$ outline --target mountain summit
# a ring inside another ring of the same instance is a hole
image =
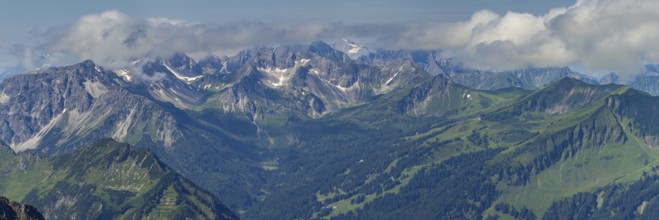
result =
[[[632,185],[657,174],[659,136],[656,127],[657,98],[624,85],[599,85],[567,68],[532,68],[507,72],[472,71],[454,60],[441,58],[438,51],[377,51],[356,59],[326,43],[318,41],[310,44],[252,48],[230,57],[212,57],[197,61],[182,53],[137,63],[132,76],[120,70],[108,70],[89,61],[65,67],[56,67],[10,78],[0,83],[0,140],[5,143],[0,183],[0,192],[12,199],[43,207],[45,216],[130,217],[160,216],[164,218],[191,216],[234,218],[227,209],[237,210],[241,217],[254,219],[363,218],[369,219],[400,218],[431,219],[445,217],[476,219],[508,215],[518,218],[534,218],[565,209],[567,200],[584,193],[607,189],[610,184]]]
[[[365,56],[373,52],[369,49],[369,48],[362,44],[357,43],[353,41],[343,38],[342,40],[337,42],[332,45],[335,49],[343,52],[349,56],[353,59],[357,59],[363,56]]]

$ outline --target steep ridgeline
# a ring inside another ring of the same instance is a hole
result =
[[[194,87],[201,88],[212,93],[201,107],[205,109],[218,109],[224,112],[234,112],[247,115],[252,121],[268,123],[284,120],[291,116],[317,118],[350,107],[365,103],[375,96],[389,92],[399,87],[409,86],[410,81],[429,76],[425,72],[416,69],[411,62],[387,66],[382,68],[358,63],[343,53],[322,42],[316,42],[309,45],[302,45],[246,50],[233,57],[225,58],[213,58],[199,62],[206,74],[199,80],[192,83]]]
[[[377,95],[386,93],[400,86],[407,86],[410,80],[420,77],[428,77],[427,73],[421,73],[410,63],[393,63],[383,68],[358,63],[345,54],[322,42],[315,42],[309,45],[296,45],[273,48],[258,48],[243,51],[232,57],[213,57],[197,62],[182,54],[177,54],[167,59],[159,59],[142,65],[143,77],[158,80],[144,83],[146,93],[154,99],[172,104],[181,109],[196,110],[219,110],[226,113],[235,113],[244,115],[250,120],[256,122],[284,120],[291,116],[317,118],[342,109],[364,103]]]
[[[43,220],[44,218],[40,212],[35,208],[29,205],[22,204],[12,201],[4,197],[0,196],[0,219],[6,219],[29,220]]]
[[[600,84],[612,84],[610,83],[619,84],[624,84],[628,85],[633,88],[643,91],[655,96],[659,96],[659,65],[645,65],[642,71],[630,79],[624,79],[615,73],[609,73],[602,77],[599,81]]]
[[[242,210],[251,207],[269,193],[262,188],[270,181],[271,169],[276,168],[278,154],[299,146],[298,139],[303,134],[289,133],[289,126],[316,120],[344,111],[354,113],[365,112],[363,108],[371,108],[373,112],[384,112],[399,117],[417,117],[427,115],[455,118],[472,114],[523,94],[518,91],[505,91],[498,94],[478,91],[454,84],[442,75],[432,76],[409,60],[392,60],[371,65],[353,60],[343,53],[322,42],[309,44],[246,50],[233,57],[210,58],[197,62],[184,54],[148,61],[136,60],[133,68],[109,70],[88,61],[66,67],[57,67],[13,77],[0,83],[0,138],[16,152],[35,151],[51,156],[63,152],[72,152],[77,148],[101,138],[108,138],[149,148],[168,165],[197,184],[225,200],[233,209]],[[369,112],[355,119],[367,121],[387,119]]]
[[[139,219],[157,218],[174,219],[190,218],[195,219],[238,219],[235,215],[230,211],[211,194],[201,189],[166,166],[151,152],[143,148],[137,148],[105,139],[77,150],[71,154],[63,154],[49,158],[44,158],[28,153],[15,154],[4,145],[0,153],[3,164],[0,168],[0,192],[10,197],[33,205],[43,212],[44,216],[49,219],[116,219],[120,218]]]
[[[127,84],[111,72],[105,71],[89,60],[73,66],[53,68],[40,72],[20,75],[4,80],[0,85],[0,116],[4,122],[0,125],[0,139],[17,151],[22,151],[38,148],[45,145],[53,146],[58,145],[82,136],[100,136],[96,133],[107,133],[110,128],[102,128],[102,119],[120,120],[128,115],[132,108],[131,104],[144,102],[144,98],[128,95],[126,91],[121,89]],[[116,128],[114,137],[120,139],[125,138],[126,132]],[[64,138],[49,139],[55,133]],[[41,150],[51,152],[56,150],[51,148]],[[112,108],[114,104],[122,109]],[[162,126],[159,130],[168,130]]]
[[[655,96],[659,96],[659,75],[649,75],[645,76],[642,76],[636,77],[634,81],[630,83],[630,87],[643,91]]]
[[[211,58],[197,62],[181,53],[165,58],[159,58],[153,61],[134,61],[135,66],[124,69],[108,70],[89,61],[66,67],[57,67],[12,77],[0,83],[0,139],[17,152],[30,150],[44,153],[49,156],[62,152],[71,152],[77,148],[101,138],[109,138],[150,148],[166,163],[186,177],[217,195],[226,196],[229,205],[235,209],[252,206],[263,192],[260,186],[265,183],[262,161],[271,158],[267,151],[295,146],[295,140],[285,135],[286,131],[280,127],[300,121],[313,120],[350,108],[366,104],[380,96],[392,94],[403,94],[421,83],[426,87],[408,101],[397,113],[423,114],[432,91],[441,90],[449,82],[440,76],[433,77],[409,61],[392,62],[386,65],[373,66],[357,62],[323,42],[310,44],[246,50],[233,57]],[[465,93],[455,92],[454,95],[467,97]],[[237,184],[249,182],[248,186]]]
[[[592,84],[597,84],[597,80],[591,79],[592,78],[573,71],[566,67],[562,68],[527,68],[510,71],[500,71],[500,72],[481,70],[466,67],[459,61],[455,59],[448,59],[440,57],[440,51],[434,50],[400,50],[396,51],[384,50],[379,50],[366,56],[360,57],[359,61],[365,63],[376,65],[380,63],[386,63],[397,60],[408,60],[414,63],[414,65],[426,71],[432,75],[443,75],[448,77],[451,81],[474,89],[489,90],[494,90],[506,88],[521,88],[527,90],[537,90],[557,81],[565,77],[570,77],[583,80]]]
[[[238,119],[247,121],[257,127],[261,124],[283,125],[290,118],[318,118],[347,108],[365,104],[377,96],[403,88],[410,88],[433,79],[428,73],[416,67],[412,61],[400,60],[369,65],[354,61],[345,54],[322,42],[316,42],[309,45],[298,45],[246,50],[233,57],[209,58],[198,63],[184,54],[178,53],[167,59],[160,58],[149,62],[135,61],[135,68],[107,70],[89,61],[66,67],[58,67],[12,77],[0,83],[0,118],[4,119],[0,126],[0,139],[18,151],[37,149],[50,153],[73,150],[77,146],[101,137],[111,137],[120,141],[137,143],[145,139],[172,149],[186,134],[180,129],[181,117],[195,117],[207,112],[218,111],[225,114],[236,114]],[[245,132],[235,132],[229,135],[239,135]]]
[[[618,184],[616,190],[645,180],[641,178],[657,174],[659,164],[657,113],[659,98],[619,85],[595,86],[570,78],[565,78],[541,90],[528,94],[511,91],[507,93],[489,93],[474,90],[469,93],[489,97],[504,97],[488,107],[465,114],[453,113],[459,117],[434,117],[428,114],[412,117],[390,114],[382,106],[398,106],[402,97],[409,93],[394,97],[384,96],[370,104],[293,128],[301,149],[294,154],[280,158],[278,170],[281,180],[269,188],[271,194],[251,212],[250,218],[262,219],[272,215],[288,218],[326,217],[341,219],[394,219],[405,218],[420,219],[459,218],[476,219],[501,217],[519,219],[532,219],[555,215],[557,209],[573,207],[568,199],[583,193],[599,192],[600,188]],[[645,213],[657,204],[653,196],[649,195],[636,200],[634,208],[645,207]],[[624,207],[615,202],[633,195],[623,195],[603,204],[612,207]],[[370,115],[384,114],[386,119],[363,120]],[[635,192],[655,189],[654,185],[646,184],[641,189],[629,189]]]
[[[0,83],[0,140],[6,143],[16,152],[31,150],[44,153],[49,156],[62,152],[71,152],[78,147],[95,141],[102,138],[112,138],[116,140],[149,148],[170,166],[195,182],[216,194],[230,197],[236,203],[242,204],[253,200],[249,189],[238,189],[227,180],[233,179],[242,182],[258,182],[260,168],[254,166],[254,147],[239,141],[223,128],[218,127],[215,123],[228,123],[222,118],[209,122],[196,119],[171,104],[152,97],[147,93],[153,84],[165,87],[187,88],[186,83],[168,84],[167,78],[158,81],[154,79],[139,81],[136,76],[125,75],[125,70],[110,71],[96,65],[90,60],[72,66],[52,68],[37,72],[15,76]],[[256,133],[251,123],[246,122],[248,128],[234,131],[248,135]],[[241,120],[234,120],[233,126],[238,126]]]
[[[170,168],[218,197],[243,217],[253,219],[361,218],[360,219],[415,218],[415,219],[500,217],[541,218],[554,204],[616,183],[625,187],[643,177],[643,170],[651,177],[658,158],[657,98],[620,85],[595,86],[573,78],[573,72],[568,69],[530,69],[511,73],[511,80],[491,79],[486,73],[468,80],[499,85],[479,87],[480,83],[466,86],[455,82],[454,76],[465,73],[455,61],[437,59],[436,51],[374,52],[357,60],[319,41],[309,44],[245,50],[233,57],[212,57],[198,62],[181,53],[151,61],[136,60],[132,68],[107,70],[90,62],[15,76],[0,83],[0,139],[18,154],[1,161],[14,164],[0,175],[11,175],[0,179],[1,192],[10,198],[41,206],[47,216],[114,216],[117,210],[130,210],[131,216],[143,216],[144,213],[168,213],[165,206],[146,210],[131,205],[151,196],[184,198],[180,204],[211,204],[211,199],[180,177],[168,175],[140,179],[136,177],[119,183],[92,174],[97,170],[117,173],[116,181],[132,176],[98,166],[110,163],[93,155],[109,155],[127,167],[117,170],[133,169],[131,164],[141,164],[100,148],[99,150],[82,149],[74,154],[58,156],[105,137],[148,148]],[[470,88],[470,86],[490,89],[502,87],[521,87],[489,91]],[[89,181],[91,185],[77,185],[63,180]],[[156,183],[167,176],[170,180],[164,188]],[[210,213],[204,208],[190,208],[193,213]],[[96,160],[75,159],[79,153]],[[72,193],[73,197],[58,197],[62,192]],[[166,189],[153,195],[151,189]],[[183,192],[200,192],[191,197]],[[91,206],[78,206],[77,200]],[[95,166],[80,166],[90,161]],[[543,88],[533,92],[523,89]],[[146,184],[135,186],[133,180]]]
[[[373,52],[370,49],[364,45],[344,38],[344,39],[333,44],[332,45],[334,48],[345,53],[353,59],[357,59],[361,57],[369,54]]]
[[[166,163],[196,183],[218,195],[228,196],[230,205],[235,208],[251,206],[261,192],[260,185],[264,183],[262,164],[263,150],[272,147],[290,146],[295,143],[273,133],[279,132],[279,127],[295,121],[319,118],[344,109],[364,104],[376,97],[428,80],[431,76],[407,62],[382,68],[358,63],[323,42],[313,44],[246,50],[233,57],[211,58],[197,62],[182,54],[149,62],[136,60],[135,67],[124,69],[108,70],[89,61],[66,67],[57,67],[12,77],[0,83],[0,139],[17,152],[33,150],[52,155],[62,152],[71,152],[77,148],[101,138],[112,138],[122,142],[148,147]],[[237,183],[250,183],[246,188]]]
[[[377,51],[362,55],[357,59],[359,62],[375,66],[388,65],[394,62],[400,62],[406,60],[413,63],[415,67],[419,68],[424,70],[432,75],[443,75],[448,77],[451,81],[474,89],[489,90],[494,90],[506,88],[521,88],[527,90],[535,90],[543,88],[565,77],[569,77],[581,80],[590,84],[622,84],[638,90],[643,91],[655,96],[659,95],[659,65],[646,65],[643,70],[632,78],[628,79],[624,79],[614,73],[607,74],[599,79],[576,72],[567,67],[547,67],[543,68],[531,67],[508,71],[492,71],[469,68],[463,65],[459,60],[452,58],[442,58],[439,50],[377,50]]]
[[[386,64],[392,61],[408,61],[414,63],[416,66],[425,70],[432,75],[440,75],[449,76],[450,70],[451,69],[459,68],[459,65],[455,64],[455,61],[451,59],[444,59],[440,57],[440,51],[436,50],[378,50],[358,58],[358,61],[364,63],[376,66]]]

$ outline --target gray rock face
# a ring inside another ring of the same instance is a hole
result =
[[[344,38],[344,39],[333,44],[331,45],[336,49],[340,51],[341,51],[349,56],[353,59],[357,59],[363,56],[369,55],[369,54],[373,52],[367,47],[364,45]]]
[[[0,125],[0,139],[17,151],[37,148],[50,153],[73,150],[77,146],[92,139],[107,137],[135,144],[146,138],[153,143],[162,143],[165,148],[171,148],[183,134],[179,128],[181,111],[218,111],[228,114],[242,115],[258,128],[259,124],[284,123],[291,117],[319,118],[337,111],[365,103],[377,96],[402,89],[417,88],[412,92],[419,92],[420,87],[436,88],[416,95],[429,96],[447,84],[446,74],[450,74],[451,63],[437,58],[438,51],[382,51],[354,60],[344,53],[323,42],[315,42],[309,45],[297,45],[245,50],[232,57],[213,57],[197,62],[182,53],[140,64],[142,77],[126,75],[126,71],[106,70],[90,61],[67,67],[61,67],[13,77],[0,84],[0,117],[4,119]],[[41,147],[47,142],[54,142],[56,147]],[[418,97],[404,104],[408,109]]]
[[[143,65],[143,72],[150,76],[161,75],[159,83],[148,83],[146,91],[151,98],[172,104],[181,109],[217,109],[223,112],[243,114],[255,122],[271,117],[284,117],[288,115],[301,115],[305,117],[317,118],[345,108],[361,104],[375,96],[389,92],[401,86],[409,86],[407,82],[422,75],[429,75],[417,68],[412,61],[405,60],[389,60],[380,62],[366,63],[353,60],[346,54],[333,48],[324,42],[315,42],[309,45],[296,45],[273,48],[259,48],[243,51],[232,57],[213,57],[203,60],[198,63],[182,54],[177,54],[168,59],[160,59]]]
[[[5,80],[0,86],[3,98],[1,106],[0,115],[4,120],[0,128],[2,140],[11,145],[14,149],[19,151],[35,147],[20,145],[30,140],[35,145],[41,140],[30,139],[39,133],[44,133],[53,128],[57,122],[53,120],[58,119],[69,110],[75,110],[86,112],[91,108],[95,96],[100,96],[109,91],[106,85],[113,81],[107,77],[112,73],[104,73],[99,67],[98,71],[92,61],[86,61],[75,66],[49,69],[48,72],[40,72],[21,75]]]
[[[488,90],[492,90],[515,87],[522,88],[528,90],[536,90],[566,77],[575,78],[593,83],[597,82],[567,68],[527,68],[513,71],[499,72],[494,72],[470,70],[460,73],[451,73],[450,76],[454,82],[473,88]]]
[[[591,78],[573,71],[566,67],[544,68],[527,68],[510,71],[497,72],[465,68],[459,60],[440,58],[440,51],[432,50],[400,50],[396,51],[384,50],[380,50],[376,52],[360,58],[361,62],[377,65],[381,65],[393,61],[408,60],[412,62],[415,66],[424,70],[432,75],[444,75],[454,82],[474,89],[493,90],[516,87],[528,90],[536,90],[566,77],[576,78],[590,83],[597,84],[597,80]]]
[[[633,88],[641,91],[646,92],[654,96],[659,95],[659,65],[645,65],[642,71],[631,78],[625,79],[621,78],[617,73],[611,73],[607,74],[600,79],[599,83],[604,85],[613,83],[614,84],[621,84],[628,85]]]
[[[394,50],[396,51],[388,50],[380,50],[358,59],[362,62],[374,65],[381,65],[393,61],[400,61],[405,60],[410,61],[420,68],[425,70],[432,75],[443,75],[448,76],[448,71],[461,67],[456,63],[455,63],[450,59],[444,59],[439,57],[440,51],[436,50]]]
[[[174,125],[173,117],[161,110],[156,110],[155,104],[145,97],[129,92],[131,85],[120,78],[112,72],[107,71],[90,61],[86,61],[79,64],[67,67],[52,68],[44,71],[21,75],[3,81],[0,85],[2,100],[0,107],[0,116],[3,120],[0,126],[0,139],[9,145],[16,151],[21,151],[38,148],[47,145],[51,147],[41,149],[46,152],[69,151],[87,140],[103,137],[112,137],[123,142],[134,137],[133,128],[146,120],[155,122],[145,127],[153,131],[152,137],[157,141],[163,142],[168,147],[180,135]],[[138,136],[143,133],[139,131]]]
[[[457,110],[468,102],[464,101],[467,89],[454,84],[449,78],[479,81],[492,81],[487,74],[470,75],[452,61],[439,59],[436,51],[380,51],[356,60],[322,42],[309,44],[245,50],[232,57],[212,57],[198,62],[181,53],[147,62],[136,62],[141,74],[126,75],[128,70],[107,70],[89,61],[66,67],[53,68],[33,73],[15,76],[0,83],[0,141],[7,143],[14,151],[37,150],[51,155],[60,152],[70,152],[80,146],[101,138],[112,138],[119,141],[149,147],[168,164],[196,183],[218,195],[230,195],[229,204],[247,204],[259,196],[259,173],[264,171],[258,165],[260,151],[286,141],[270,139],[269,130],[302,118],[320,118],[345,109],[362,105],[378,97],[390,95],[398,101],[392,108],[396,114],[424,115]],[[535,73],[511,72],[522,85],[535,85],[546,80],[542,77],[552,71],[566,75],[573,74],[567,68]],[[217,183],[218,179],[255,183],[253,187],[238,189],[229,182]],[[439,101],[450,98],[451,103]],[[517,74],[529,75],[528,79]]]
[[[10,201],[7,198],[0,196],[0,219],[6,219],[29,220],[40,220],[44,219],[43,215],[35,208],[29,205],[21,204],[16,202]]]
[[[13,77],[0,83],[0,141],[7,143],[15,151],[35,150],[51,155],[63,152],[70,152],[81,146],[102,138],[112,138],[118,141],[148,147],[176,171],[217,195],[229,195],[225,200],[233,207],[252,203],[260,194],[261,175],[263,171],[258,162],[262,148],[279,144],[268,136],[269,128],[280,126],[301,118],[319,118],[338,111],[363,104],[378,96],[415,87],[423,82],[430,89],[423,94],[430,96],[447,82],[432,85],[432,76],[409,60],[391,60],[371,64],[357,61],[321,41],[310,44],[246,50],[233,57],[213,57],[197,62],[183,54],[179,54],[146,62],[136,62],[143,75],[137,75],[135,70],[107,70],[89,61],[66,67],[59,67]],[[422,112],[423,101],[413,100],[404,104],[415,112]],[[252,187],[237,188],[233,182],[253,183]]]
[[[324,117],[345,109],[357,107],[381,97],[388,98],[387,106],[363,106],[375,108],[386,107],[394,114],[424,115],[431,114],[441,115],[451,111],[465,111],[488,103],[483,97],[471,102],[468,93],[475,90],[464,87],[487,89],[514,87],[534,89],[567,76],[578,78],[582,76],[566,68],[534,68],[500,73],[465,69],[454,60],[440,59],[437,51],[379,51],[356,60],[322,42],[309,44],[245,50],[233,57],[212,57],[198,62],[182,54],[137,64],[142,75],[127,75],[125,70],[107,70],[89,61],[66,67],[53,68],[33,73],[15,76],[0,83],[0,142],[6,142],[14,151],[36,150],[50,155],[70,151],[101,138],[112,138],[118,141],[148,147],[172,168],[227,201],[232,208],[248,206],[265,193],[261,191],[263,180],[262,156],[268,149],[295,145],[295,136],[280,138],[269,133],[279,126],[285,126],[302,118],[311,119]],[[250,187],[236,187],[236,183],[251,183]]]
[[[659,75],[649,75],[645,76],[637,77],[631,84],[630,82],[630,87],[646,92],[654,96],[659,96]]]
[[[245,190],[236,190],[230,186],[230,182],[217,183],[210,180],[235,178],[235,173],[254,173],[258,175],[258,171],[243,171],[252,168],[249,157],[251,149],[227,136],[220,131],[198,122],[179,108],[152,95],[153,88],[184,88],[197,94],[197,90],[189,88],[187,83],[175,77],[161,80],[143,81],[130,81],[116,73],[102,68],[89,61],[66,67],[51,68],[43,71],[16,76],[0,83],[1,98],[0,109],[0,141],[6,143],[15,151],[35,150],[51,155],[63,152],[71,152],[81,146],[102,138],[112,138],[118,141],[148,147],[173,168],[192,180],[217,194],[240,194],[242,198],[247,198]],[[253,179],[243,179],[238,181],[258,183]],[[190,160],[204,161],[205,166],[200,167],[197,161]],[[238,198],[235,202],[244,202]]]
[[[603,85],[610,84],[618,84],[622,83],[622,80],[617,74],[613,73],[609,73],[602,77],[599,81],[599,83]]]

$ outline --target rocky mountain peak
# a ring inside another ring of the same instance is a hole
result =
[[[612,72],[610,73],[609,73],[600,78],[599,83],[602,84],[617,84],[621,83],[621,79],[616,73]]]
[[[197,75],[202,72],[201,69],[193,59],[186,54],[181,52],[178,52],[173,55],[164,61],[163,64],[164,64],[168,65],[177,70],[183,74],[191,76]]]
[[[370,49],[364,45],[350,40],[345,38],[341,39],[343,40],[337,42],[332,45],[335,49],[341,51],[352,58],[353,59],[357,59],[363,56],[366,56],[373,52]]]
[[[5,219],[28,220],[37,220],[44,219],[43,215],[34,207],[27,205],[11,201],[4,197],[0,196],[0,219]]]

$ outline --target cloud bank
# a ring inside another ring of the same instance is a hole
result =
[[[468,20],[460,23],[418,26],[413,27],[397,46],[403,48],[415,48],[432,47],[449,49],[455,52],[458,57],[473,67],[498,70],[505,70],[529,66],[541,67],[579,65],[593,71],[614,71],[624,74],[638,73],[646,63],[659,63],[659,44],[652,43],[659,41],[659,0],[580,0],[568,8],[556,8],[540,16],[523,13],[511,12],[501,15],[486,11],[477,12]]]
[[[542,15],[514,12],[499,14],[486,10],[477,12],[465,21],[450,23],[438,21],[434,22],[403,24],[349,24],[338,22],[312,21],[300,22],[253,22],[226,24],[199,24],[167,18],[156,18],[140,20],[114,10],[84,16],[72,24],[52,29],[43,34],[46,41],[33,47],[17,47],[15,53],[25,66],[37,67],[43,63],[53,63],[71,60],[93,59],[100,64],[112,67],[123,67],[132,59],[165,55],[178,51],[186,52],[196,58],[212,55],[232,55],[240,50],[257,46],[268,46],[297,43],[306,43],[317,40],[334,41],[344,38],[360,40],[373,48],[394,49],[441,49],[472,67],[493,70],[507,70],[531,66],[541,67],[578,65],[592,71],[614,71],[624,74],[639,72],[646,63],[659,63],[659,29],[659,0],[580,0],[570,7],[553,9]],[[47,55],[36,56],[36,52]]]

